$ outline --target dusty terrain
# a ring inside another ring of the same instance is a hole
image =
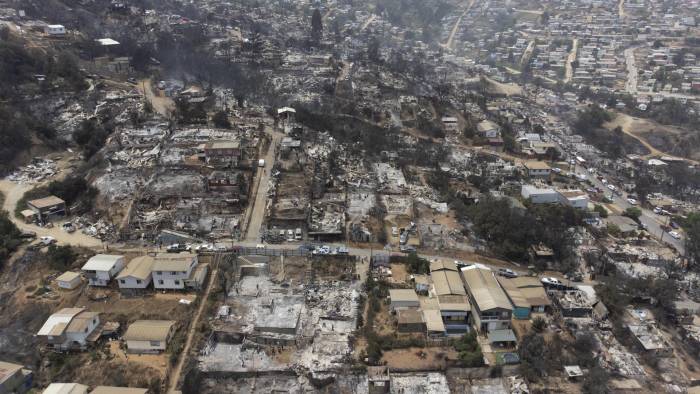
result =
[[[682,142],[691,132],[677,127],[662,125],[652,120],[633,117],[622,113],[616,113],[616,117],[611,121],[603,125],[610,130],[620,126],[624,133],[634,138],[651,152],[646,157],[670,156],[685,159],[693,164],[698,164],[698,159],[700,159],[700,151],[696,150],[686,157],[679,151],[682,147]]]

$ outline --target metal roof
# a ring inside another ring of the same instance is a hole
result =
[[[129,262],[125,269],[124,269],[117,275],[116,279],[122,279],[128,277],[132,277],[138,279],[144,280],[148,278],[152,273],[152,268],[154,264],[154,257],[146,255],[144,256],[140,256],[133,259]]]
[[[462,268],[462,272],[467,286],[477,306],[481,312],[499,308],[501,309],[512,310],[511,304],[506,295],[495,278],[492,271],[484,266],[478,264]]]
[[[437,310],[423,310],[423,315],[426,326],[428,332],[445,332],[446,330],[440,312]]]
[[[63,324],[67,326],[74,317],[85,310],[84,308],[64,308],[55,313],[51,315],[40,329],[37,335],[42,336],[46,336],[52,331],[55,326],[59,324]]]
[[[99,271],[109,271],[113,269],[118,260],[124,258],[124,256],[116,255],[99,254],[92,257],[83,265],[82,270]]]
[[[52,195],[47,197],[42,198],[29,201],[28,200],[28,204],[35,207],[40,209],[62,204],[66,202],[58,197]]]
[[[7,362],[0,361],[0,385],[10,378],[16,373],[23,368],[22,365],[15,364]]]
[[[389,294],[391,302],[414,302],[417,304],[420,302],[416,293],[413,289],[389,289]]]
[[[160,253],[155,256],[152,271],[178,271],[183,272],[188,270],[193,260],[197,257],[195,254],[187,253]]]
[[[148,389],[136,388],[123,387],[103,386],[98,386],[89,394],[144,394],[148,393]]]
[[[439,271],[431,272],[431,277],[433,282],[435,294],[439,296],[444,295],[467,295],[461,278],[458,272],[446,270],[441,270]]]
[[[61,281],[66,282],[70,282],[76,278],[80,277],[80,273],[69,271],[67,271],[61,275],[56,278],[55,280],[61,282]]]
[[[138,320],[131,324],[124,335],[123,338],[128,341],[165,341],[170,333],[172,327],[175,323],[175,321],[163,320]]]
[[[43,394],[87,394],[88,387],[84,385],[76,383],[51,383],[43,392]]]
[[[516,338],[514,332],[510,329],[504,329],[500,330],[493,330],[488,332],[488,338],[490,343],[503,342],[516,342]]]

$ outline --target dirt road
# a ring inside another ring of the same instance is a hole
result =
[[[451,31],[447,41],[445,44],[442,44],[443,47],[451,50],[454,42],[454,38],[464,16],[469,12],[476,2],[476,0],[471,0],[470,3],[465,10],[459,17],[455,23]]]
[[[260,242],[260,231],[264,217],[267,201],[268,187],[275,157],[275,153],[278,145],[284,134],[274,131],[272,133],[272,140],[264,158],[265,165],[258,177],[257,191],[253,205],[249,210],[248,226],[247,227],[245,240],[251,242]],[[262,169],[258,167],[258,172]]]
[[[647,158],[665,156],[666,156],[686,161],[686,162],[697,165],[699,162],[695,160],[677,156],[661,151],[653,146],[643,137],[634,132],[642,132],[646,130],[650,130],[657,129],[652,121],[644,119],[637,118],[621,113],[616,113],[616,117],[612,121],[607,123],[604,125],[607,129],[612,130],[619,126],[625,134],[635,139],[651,152],[643,157]]]
[[[576,59],[577,50],[579,41],[578,38],[574,38],[573,41],[572,49],[569,54],[567,60],[566,67],[565,78],[564,82],[567,83],[571,81],[573,77],[573,63]]]
[[[206,288],[202,294],[200,294],[200,300],[198,308],[190,324],[185,344],[179,356],[178,361],[175,367],[172,371],[169,377],[168,390],[167,392],[174,392],[177,388],[182,372],[182,370],[191,348],[194,336],[196,334],[203,311],[207,303],[208,298],[215,281],[218,274],[218,267],[222,259],[226,256],[222,254],[217,254],[214,261],[213,268],[208,281]]]
[[[15,208],[18,202],[27,191],[31,190],[35,186],[26,184],[19,184],[4,180],[0,180],[0,191],[4,194],[5,198],[2,209],[7,211],[10,219],[17,227],[23,230],[32,231],[36,232],[37,238],[43,236],[50,236],[55,238],[59,244],[68,244],[92,248],[98,248],[103,244],[100,240],[84,234],[79,231],[70,234],[61,229],[61,222],[54,223],[54,228],[44,228],[31,224],[27,224],[14,216]]]
[[[138,89],[143,95],[144,93],[146,98],[152,105],[154,110],[163,116],[167,117],[175,108],[173,100],[167,97],[163,97],[156,95],[153,89],[152,84],[150,79],[144,79],[138,82]]]

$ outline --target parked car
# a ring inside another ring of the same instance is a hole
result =
[[[669,235],[675,239],[679,240],[681,239],[681,235],[677,232],[675,231],[671,231],[670,230]]]
[[[627,201],[630,204],[634,206],[637,205],[637,201],[636,200],[632,198],[628,198]]]
[[[51,236],[41,236],[39,240],[40,243],[45,245],[49,245],[53,244],[57,242],[55,238]]]
[[[36,232],[28,230],[22,230],[20,234],[20,238],[25,239],[32,239],[36,238]]]
[[[662,212],[662,208],[658,207],[655,207],[653,211],[656,214],[661,214]]]
[[[514,278],[518,276],[518,274],[511,270],[506,268],[499,268],[497,272],[498,275],[508,278]]]
[[[176,243],[168,246],[166,249],[167,252],[171,252],[176,253],[191,250],[191,246],[184,244],[180,244]]]
[[[70,233],[71,233],[75,232],[75,228],[71,222],[67,222],[62,225],[62,229],[67,232]]]
[[[541,280],[541,281],[544,285],[557,286],[562,286],[563,284],[559,279],[552,277],[543,277]]]

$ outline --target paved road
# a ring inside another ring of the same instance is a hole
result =
[[[639,47],[633,47],[625,50],[624,53],[626,63],[627,71],[627,77],[626,81],[625,88],[628,93],[633,95],[637,94],[638,74],[638,70],[636,64],[636,60],[634,54],[635,50]]]
[[[252,208],[249,211],[249,220],[246,232],[245,240],[251,242],[256,242],[260,241],[260,231],[265,214],[265,210],[267,202],[268,187],[277,148],[284,134],[273,131],[271,143],[265,156],[264,155],[265,165],[263,168],[258,168],[258,172],[262,170],[262,174],[258,174],[258,179],[257,190]]]
[[[661,226],[666,224],[666,217],[653,213],[653,211],[643,208],[638,205],[634,206],[627,201],[628,194],[623,191],[621,196],[613,195],[613,201],[611,209],[615,210],[618,213],[622,213],[627,209],[633,207],[639,208],[642,212],[642,216],[640,218],[640,222],[647,227],[647,231],[656,238],[672,246],[682,255],[685,253],[684,240],[679,240],[675,239],[662,229]],[[582,174],[586,174],[589,179],[593,182],[594,186],[605,191],[606,196],[613,193],[605,185],[592,174],[588,173],[583,167],[577,166],[576,172]],[[620,185],[614,185],[619,188]]]

